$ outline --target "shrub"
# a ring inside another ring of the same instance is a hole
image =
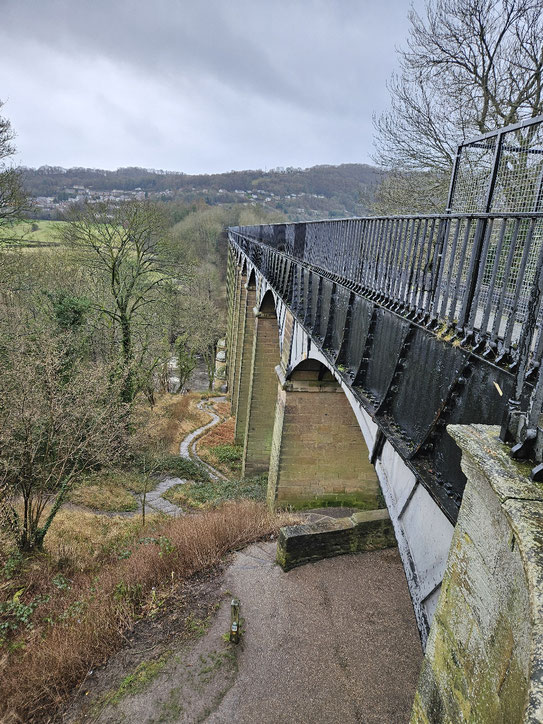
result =
[[[123,643],[124,633],[142,613],[157,589],[181,582],[197,572],[214,565],[230,550],[239,548],[277,530],[284,520],[269,513],[265,506],[249,501],[227,504],[198,516],[189,516],[171,520],[154,532],[152,539],[139,538],[128,546],[131,555],[104,564],[95,574],[83,573],[73,576],[69,587],[60,587],[52,581],[51,571],[45,561],[39,571],[35,560],[27,576],[28,595],[39,586],[48,593],[34,608],[35,596],[23,602],[26,592],[18,597],[17,602],[33,608],[31,616],[26,617],[27,610],[20,612],[24,620],[34,626],[34,631],[20,630],[11,633],[12,650],[0,669],[0,720],[35,722],[45,715],[51,718],[75,685],[82,681],[88,670],[99,664]]]
[[[221,444],[210,448],[211,451],[221,463],[226,463],[234,467],[240,467],[243,452],[243,448],[241,445],[227,444]]]
[[[256,501],[265,501],[267,489],[267,474],[253,477],[238,480],[218,481],[210,481],[206,483],[188,483],[171,487],[163,496],[171,502],[178,505],[199,509],[203,507],[212,507],[230,500],[237,500],[246,499]]]

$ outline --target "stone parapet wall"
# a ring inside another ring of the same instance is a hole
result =
[[[479,425],[451,426],[447,429],[462,450],[462,468],[468,480],[452,542],[440,596],[430,633],[411,719],[412,724],[442,722],[457,724],[461,722],[514,724],[518,722],[542,722],[543,715],[543,488],[530,482],[527,476],[527,466],[511,461],[507,449],[498,438],[499,428]]]
[[[393,528],[386,508],[370,511],[360,511],[349,517],[336,519],[329,518],[320,522],[295,525],[281,528],[277,547],[277,561],[285,571],[304,564],[344,554],[377,550],[397,546]]]

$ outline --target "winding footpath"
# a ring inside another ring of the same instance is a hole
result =
[[[182,441],[180,447],[180,457],[194,461],[206,469],[212,480],[227,480],[224,475],[200,458],[196,450],[197,441],[207,431],[221,422],[221,417],[212,410],[213,403],[226,401],[226,397],[216,397],[209,400],[203,400],[198,403],[197,407],[211,416],[210,422],[189,433]],[[187,483],[187,479],[169,476],[162,479],[155,488],[146,494],[146,508],[153,512],[160,512],[172,516],[184,515],[184,511],[178,506],[172,503],[163,497],[164,493],[174,486]],[[137,512],[141,512],[141,503]]]

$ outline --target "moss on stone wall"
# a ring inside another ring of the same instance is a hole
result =
[[[317,523],[289,526],[281,529],[277,549],[277,561],[285,571],[309,562],[344,554],[383,549],[396,546],[393,528],[386,509],[367,511],[360,511],[349,517],[337,519],[329,518]]]

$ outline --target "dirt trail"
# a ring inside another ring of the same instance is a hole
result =
[[[215,592],[222,603],[208,630],[196,642],[172,645],[164,668],[141,692],[126,697],[91,716],[78,715],[65,721],[110,724],[137,722],[143,724],[204,722],[211,724],[286,724],[290,722],[333,724],[394,724],[408,721],[422,658],[421,646],[400,559],[395,549],[335,558],[311,564],[286,573],[274,564],[275,542],[256,544],[236,554]],[[240,598],[243,623],[242,643],[236,647],[223,641],[229,626],[229,605],[232,594]],[[99,674],[107,680],[110,664]]]
[[[215,397],[198,403],[197,407],[212,416],[210,421],[187,435],[180,444],[180,457],[194,460],[203,467],[204,467],[213,480],[226,480],[225,476],[198,456],[195,447],[196,442],[203,434],[222,421],[220,416],[213,411],[212,407],[215,402],[224,402],[226,397]],[[155,512],[160,512],[174,516],[183,514],[183,510],[163,497],[163,494],[173,486],[186,483],[188,479],[168,476],[160,480],[157,486],[146,494],[146,507]],[[141,513],[141,501],[138,509],[133,515]]]

